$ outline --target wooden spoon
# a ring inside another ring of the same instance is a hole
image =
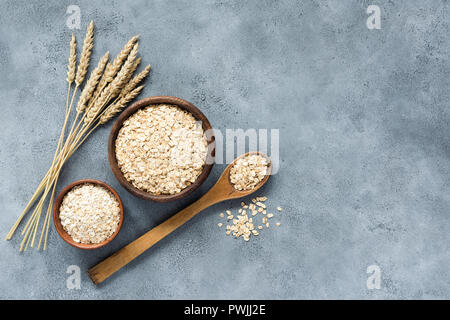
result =
[[[271,172],[272,167],[270,159],[265,155],[259,152],[249,152],[235,159],[231,164],[227,166],[216,184],[204,195],[199,199],[164,222],[149,231],[98,264],[91,268],[88,272],[91,279],[95,284],[99,284],[165,237],[192,218],[204,209],[210,206],[225,200],[240,198],[251,194],[256,191],[267,182]],[[229,177],[230,169],[238,159],[252,154],[258,154],[264,157],[268,160],[268,165],[267,174],[261,182],[252,190],[240,191],[236,190],[232,184]]]

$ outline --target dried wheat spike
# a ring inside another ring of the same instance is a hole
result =
[[[117,56],[111,65],[110,63],[105,71],[105,82],[108,83],[112,81],[113,81],[114,76],[118,73],[122,66],[124,62],[128,57],[130,53],[133,49],[134,48],[139,36],[135,35],[137,36],[132,37]]]
[[[128,74],[127,75],[126,80],[125,78],[125,83],[128,83],[136,70],[138,67],[141,61],[141,57],[138,57],[133,63]]]
[[[76,40],[74,34],[72,34],[72,38],[70,44],[70,51],[67,76],[67,81],[69,85],[73,82],[75,78],[76,60]]]
[[[108,62],[105,68],[105,70],[95,91],[93,95],[93,97],[98,97],[100,93],[104,88],[107,84],[106,79],[105,81],[107,70],[111,68],[111,64],[112,63]]]
[[[104,106],[107,105],[110,100],[117,96],[124,85],[126,80],[129,75],[130,71],[132,70],[133,64],[136,58],[139,46],[138,43],[135,43],[127,58],[125,62],[120,70],[111,82],[104,88],[99,97],[92,106],[90,106],[86,112],[86,116],[84,120],[86,124],[92,123],[101,112]]]
[[[123,87],[124,87],[126,83],[128,78],[132,72],[133,63],[136,58],[139,46],[139,45],[140,44],[136,43],[128,56],[127,60],[125,62],[120,70],[117,74],[116,76],[110,84],[109,93],[111,97],[114,97],[118,95]]]
[[[144,70],[143,70],[130,81],[127,84],[122,90],[120,94],[120,96],[124,96],[126,95],[134,89],[149,73],[151,69],[151,66],[149,65],[147,66],[146,66]]]
[[[108,63],[105,69],[105,71],[101,79],[93,96],[95,97],[99,96],[101,90],[109,83],[113,80],[115,76],[122,66],[123,63],[127,58],[133,48],[138,38],[137,34],[136,36],[132,37],[117,56],[112,63]]]
[[[129,71],[126,76],[123,82],[128,84],[137,68],[139,65],[141,61],[141,59],[139,56],[133,63],[131,67],[130,66]],[[126,94],[122,94],[123,90],[123,88],[119,95],[119,97],[123,96]],[[128,92],[131,91],[130,89]]]
[[[84,123],[87,124],[91,123],[98,115],[111,98],[108,92],[109,90],[108,86],[103,90],[101,94],[86,110],[85,114]]]
[[[87,82],[84,87],[77,105],[77,112],[82,113],[85,109],[87,104],[91,98],[94,91],[103,73],[104,68],[108,61],[109,57],[109,52],[107,52],[100,60],[96,68],[92,71],[90,76]]]
[[[107,108],[105,112],[100,118],[99,123],[103,124],[107,122],[111,119],[124,108],[126,104],[135,98],[141,92],[144,87],[144,85],[143,85],[136,88],[123,97],[118,101]]]
[[[92,52],[93,44],[94,29],[94,25],[93,21],[91,21],[87,29],[86,35],[85,37],[82,51],[78,68],[75,81],[76,85],[79,86],[83,81],[87,72],[88,67],[89,65],[90,57]]]

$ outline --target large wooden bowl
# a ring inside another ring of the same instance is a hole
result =
[[[122,202],[119,196],[115,190],[107,184],[101,181],[92,179],[83,179],[74,182],[65,187],[58,196],[55,201],[53,209],[53,221],[58,234],[62,237],[61,238],[69,244],[77,248],[89,250],[99,248],[104,246],[111,242],[115,238],[119,232],[122,226],[124,215],[124,211]],[[90,244],[78,243],[74,241],[70,235],[66,232],[61,223],[59,216],[60,207],[65,195],[74,187],[86,183],[95,184],[103,187],[110,191],[114,195],[117,200],[119,204],[120,210],[120,220],[116,230],[109,238],[104,241],[100,243],[94,244]]]
[[[211,171],[214,162],[215,148],[215,139],[210,122],[206,117],[199,109],[189,102],[180,98],[168,96],[155,96],[142,99],[134,103],[121,113],[113,126],[109,137],[108,146],[108,158],[110,166],[114,175],[122,186],[131,193],[136,196],[146,200],[158,202],[167,202],[183,198],[191,193],[199,187],[207,178]],[[205,159],[205,164],[202,171],[194,183],[190,185],[177,194],[171,195],[164,194],[160,195],[153,194],[139,189],[126,179],[120,169],[116,158],[115,141],[119,132],[123,125],[123,122],[140,109],[155,104],[167,104],[174,105],[191,113],[201,123],[207,139],[208,145],[207,159]]]

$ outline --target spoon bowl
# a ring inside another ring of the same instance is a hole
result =
[[[234,159],[232,163],[227,166],[217,182],[210,190],[208,193],[215,191],[214,193],[218,201],[215,203],[226,200],[239,198],[247,196],[255,192],[263,186],[268,180],[270,176],[272,169],[272,165],[271,161],[269,157],[263,153],[259,152],[248,152]],[[268,162],[266,174],[264,178],[252,189],[248,190],[238,190],[234,188],[233,184],[230,179],[230,172],[231,168],[235,165],[238,160],[246,157],[252,155],[259,155],[265,158]]]
[[[98,264],[91,268],[88,272],[91,279],[95,284],[99,284],[155,244],[188,221],[207,207],[226,200],[240,198],[247,196],[255,192],[259,189],[267,182],[271,172],[272,165],[269,157],[262,153],[258,152],[249,152],[237,158],[230,164],[226,168],[215,185],[204,195],[199,199],[167,220],[160,224]],[[266,176],[252,190],[239,190],[235,189],[229,177],[231,168],[233,167],[237,160],[252,154],[258,154],[266,158],[268,161]]]

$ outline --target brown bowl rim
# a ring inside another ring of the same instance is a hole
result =
[[[60,193],[56,199],[54,204],[53,211],[53,221],[57,232],[63,240],[72,246],[80,249],[89,250],[96,249],[104,246],[111,242],[117,235],[121,229],[123,223],[124,215],[124,210],[122,202],[119,196],[115,190],[110,186],[104,182],[99,180],[93,179],[82,179],[71,183],[64,188]],[[120,211],[120,221],[118,226],[116,230],[109,238],[102,242],[97,244],[89,244],[79,243],[75,242],[72,238],[64,229],[60,221],[59,212],[60,206],[63,200],[65,195],[74,187],[86,183],[96,184],[106,188],[113,193],[119,203]]]
[[[120,184],[128,191],[132,194],[142,199],[157,202],[167,202],[177,200],[185,197],[193,192],[206,180],[210,173],[214,163],[215,149],[215,137],[212,131],[212,127],[209,121],[203,113],[195,106],[191,103],[181,98],[170,96],[153,96],[138,100],[131,105],[121,113],[112,127],[108,141],[108,159],[112,172]],[[118,165],[115,153],[115,141],[119,131],[123,124],[123,122],[140,109],[153,104],[170,104],[175,105],[191,113],[196,119],[201,121],[203,129],[206,133],[208,145],[208,150],[206,162],[201,173],[197,178],[196,181],[184,189],[179,193],[172,195],[155,195],[139,189],[132,185],[123,175]]]

